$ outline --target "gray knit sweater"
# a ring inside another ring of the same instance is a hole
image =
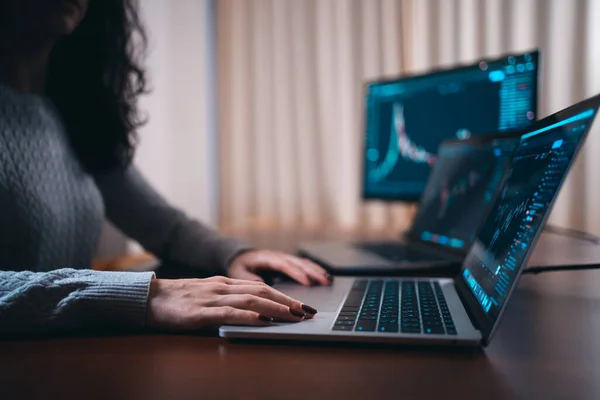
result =
[[[225,274],[225,267],[231,258],[247,247],[244,243],[222,237],[210,228],[188,218],[180,211],[172,207],[152,189],[135,168],[105,176],[92,177],[83,170],[70,147],[65,130],[57,111],[45,97],[20,92],[0,83],[0,336],[27,334],[46,334],[100,328],[140,329],[144,327],[149,284],[154,273],[118,272],[101,272],[89,270],[100,233],[102,221],[106,217],[121,230],[160,258],[203,270],[204,274]]]

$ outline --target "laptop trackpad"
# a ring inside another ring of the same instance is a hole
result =
[[[315,308],[320,312],[336,312],[340,304],[349,290],[354,279],[345,279],[341,278],[336,280],[332,286],[322,286],[308,287],[293,283],[283,283],[274,285],[274,288],[293,298],[298,300]]]

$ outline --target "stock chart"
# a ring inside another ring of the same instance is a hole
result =
[[[553,129],[540,129],[538,133],[524,135],[522,140],[515,153],[509,175],[493,205],[491,211],[465,261],[463,272],[463,277],[482,307],[491,317],[496,318],[542,225],[566,175],[581,141],[594,114],[594,110],[589,110],[556,125]],[[587,122],[579,122],[583,118]]]
[[[443,140],[452,138],[465,139],[471,136],[527,127],[535,119],[537,72],[537,56],[526,54],[489,63],[481,63],[470,67],[371,85],[365,98],[366,110],[366,141],[363,192],[365,197],[417,200],[423,194],[431,169],[436,164],[439,145]]]

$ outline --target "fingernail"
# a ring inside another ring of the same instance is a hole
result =
[[[317,310],[312,307],[305,304],[303,304],[302,307],[302,309],[306,312],[310,314],[316,314],[317,312]]]
[[[326,279],[331,282],[332,280],[333,282],[334,277],[331,275],[327,273],[325,275],[325,279]]]
[[[306,316],[305,314],[301,312],[290,308],[289,310],[290,314],[291,314],[296,317],[303,318]]]
[[[274,319],[263,315],[259,315],[258,319],[261,321],[266,322],[272,322],[273,320]]]

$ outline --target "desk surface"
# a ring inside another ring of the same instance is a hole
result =
[[[400,347],[371,347],[310,345],[229,343],[216,337],[183,335],[152,335],[123,337],[81,338],[0,342],[0,397],[4,399],[21,398],[212,398],[216,397],[254,399],[283,398],[345,399],[386,398],[472,398],[561,398],[600,399],[600,270],[524,276],[499,330],[491,345],[483,351],[462,351]],[[291,250],[296,242],[311,237],[288,234],[251,234],[255,244]]]

